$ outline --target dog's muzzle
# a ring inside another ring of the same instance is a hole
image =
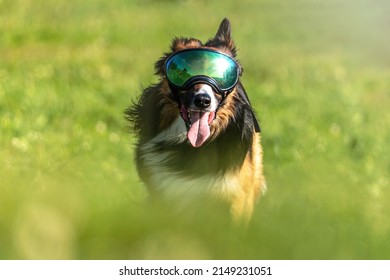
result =
[[[210,127],[216,116],[216,112],[219,104],[218,101],[214,95],[212,88],[208,85],[202,84],[195,92],[192,99],[189,104],[185,104],[181,101],[181,108],[180,106],[181,115],[186,124],[188,129],[187,136],[189,141],[193,147],[197,148],[203,145],[211,135]]]

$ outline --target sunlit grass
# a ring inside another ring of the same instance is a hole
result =
[[[381,259],[390,257],[390,184],[390,145],[390,73],[389,38],[385,29],[389,5],[383,1],[374,7],[363,2],[343,1],[295,1],[281,4],[274,1],[212,1],[60,1],[2,0],[0,8],[0,259],[80,259],[166,258],[353,259]],[[173,36],[184,35],[205,40],[213,36],[222,17],[230,17],[244,72],[243,81],[262,124],[265,170],[269,191],[259,203],[252,224],[244,231],[231,225],[222,208],[203,205],[177,213],[148,201],[146,189],[139,181],[133,161],[133,138],[123,117],[123,111],[145,86],[156,81],[152,64],[167,50]]]

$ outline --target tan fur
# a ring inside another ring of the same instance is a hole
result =
[[[234,97],[236,93],[235,89],[233,92],[226,97],[225,103],[218,111],[217,117],[214,123],[213,122],[210,128],[211,130],[211,139],[212,139],[217,136],[223,131],[225,130],[229,123],[230,119],[234,118],[234,114],[235,112],[234,107],[235,100],[234,102]]]
[[[254,133],[254,141],[252,145],[252,154],[248,153],[244,162],[238,174],[241,190],[231,199],[231,213],[235,221],[242,221],[245,223],[249,222],[253,212],[255,203],[261,194],[265,192],[266,187],[262,170],[262,151],[260,143],[260,133]]]
[[[169,92],[170,92],[168,84],[166,80],[164,80],[161,85],[161,90],[159,94],[162,94],[160,103],[161,101],[162,108],[160,118],[159,117],[160,121],[159,127],[160,131],[164,130],[170,126],[177,117],[177,116],[179,112],[177,105],[172,99],[168,97]]]

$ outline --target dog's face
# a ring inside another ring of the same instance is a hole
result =
[[[184,88],[174,88],[170,87],[170,92],[169,96],[175,100],[179,106],[180,114],[186,125],[187,129],[187,137],[192,146],[197,148],[201,146],[208,140],[212,139],[226,127],[230,117],[234,114],[234,109],[233,98],[236,93],[235,87],[231,88],[227,91],[220,90],[208,82],[206,77],[206,81],[198,80]],[[177,53],[185,50],[196,49],[216,51],[230,57],[234,62],[238,69],[237,80],[242,71],[241,67],[235,59],[236,55],[236,51],[235,46],[230,34],[230,23],[225,18],[222,22],[214,38],[212,38],[204,44],[199,40],[191,38],[177,38],[173,40],[170,53],[166,53],[156,64],[156,73],[161,76],[163,83],[169,85],[166,72],[166,63],[168,58]]]

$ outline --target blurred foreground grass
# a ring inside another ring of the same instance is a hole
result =
[[[88,259],[166,258],[233,259],[390,259],[390,158],[390,39],[388,35],[390,5],[385,1],[329,1],[323,2],[303,0],[280,3],[271,0],[213,1],[103,1],[0,0],[0,259]],[[156,81],[153,75],[153,62],[168,48],[171,38],[178,35],[191,36],[204,40],[213,36],[222,17],[230,18],[241,61],[245,69],[243,81],[262,122],[265,169],[269,191],[259,203],[251,226],[245,231],[233,227],[217,207],[200,207],[181,214],[148,203],[146,191],[138,179],[133,162],[132,136],[128,133],[122,110],[140,93],[142,87]]]

